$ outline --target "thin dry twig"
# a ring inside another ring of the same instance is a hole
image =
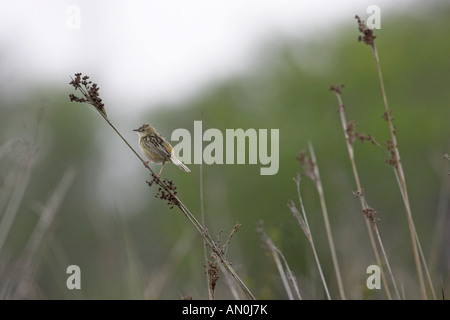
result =
[[[385,109],[383,117],[388,123],[389,130],[391,139],[388,142],[388,147],[391,152],[391,157],[388,162],[393,166],[395,175],[400,189],[404,205],[405,206],[413,253],[419,284],[422,299],[427,299],[427,295],[425,285],[422,269],[422,263],[426,273],[429,273],[427,265],[423,260],[421,261],[419,249],[420,243],[413,220],[407,189],[406,181],[399,150],[396,136],[396,132],[393,123],[392,112],[389,107],[384,83],[382,74],[380,61],[376,46],[374,41],[376,37],[373,33],[373,30],[368,28],[364,22],[358,16],[354,16],[358,23],[358,30],[363,34],[357,40],[362,41],[370,47],[374,56]],[[431,281],[429,281],[430,288],[434,292],[433,286]]]
[[[362,210],[366,217],[365,222],[371,244],[378,266],[380,266],[382,280],[388,299],[392,299],[389,287],[387,284],[386,277],[381,262],[373,234],[375,232],[380,246],[384,253],[384,248],[373,216],[371,220],[369,217],[372,216],[372,209],[368,207],[364,197],[364,190],[361,185],[356,165],[354,154],[354,139],[351,138],[355,136],[354,125],[350,131],[349,124],[354,122],[347,123],[344,106],[341,94],[344,86],[342,83],[341,85],[331,86],[330,90],[335,91],[339,106],[338,108],[345,137],[349,157],[357,189],[356,195],[359,197]],[[395,280],[391,272],[390,274],[398,299],[400,299]],[[390,270],[389,262],[385,253],[384,255],[386,264]]]
[[[259,221],[256,231],[261,235],[261,239],[264,245],[271,254],[277,267],[279,273],[288,296],[289,300],[294,300],[294,296],[291,287],[293,288],[296,294],[298,300],[302,300],[299,289],[297,284],[296,279],[285,258],[281,251],[273,244],[273,242],[264,230],[262,221]],[[284,267],[282,266],[284,262]]]
[[[207,284],[209,300],[214,300],[214,296],[215,282],[214,283],[214,284],[211,283],[212,279],[213,278],[209,275],[213,272],[210,272],[209,267],[211,263],[207,256],[207,245],[204,239],[203,242],[203,249],[204,257],[207,279]],[[201,221],[202,225],[205,225],[204,201],[203,176],[203,162],[201,162],[200,165],[200,201]],[[214,281],[216,281],[217,281],[218,276],[217,278],[216,276]],[[203,112],[202,114],[202,122],[203,120]],[[216,274],[217,276],[217,271]]]
[[[374,232],[377,238],[381,251],[383,255],[386,266],[392,282],[397,299],[400,300],[400,296],[395,279],[392,272],[389,261],[387,257],[381,237],[376,223],[380,219],[376,218],[376,211],[368,205],[364,195],[364,193],[361,189],[356,195],[364,202],[364,207],[363,212],[368,221],[370,221]]]
[[[337,281],[340,294],[342,300],[346,300],[343,283],[338,261],[330,224],[328,214],[326,203],[319,171],[313,147],[311,142],[309,142],[309,147],[311,158],[307,157],[305,151],[302,151],[297,158],[300,164],[304,170],[306,175],[313,181],[316,187],[318,193],[322,211],[327,236],[332,258],[333,264],[335,270]]]
[[[143,164],[150,172],[153,180],[147,183],[151,186],[154,182],[161,187],[159,197],[164,200],[168,201],[169,206],[178,208],[195,228],[203,238],[206,243],[218,257],[226,269],[238,284],[249,299],[255,300],[255,298],[251,292],[237,274],[224,254],[222,250],[215,242],[210,235],[208,231],[195,217],[174,192],[172,186],[163,181],[158,177],[144,160],[128,142],[107,117],[104,106],[99,97],[98,92],[99,88],[96,84],[92,84],[88,81],[89,77],[84,76],[82,79],[81,73],[75,74],[75,78],[70,83],[74,88],[80,90],[83,96],[82,98],[76,96],[72,94],[70,96],[71,101],[84,103],[85,102],[93,105],[98,112]],[[85,83],[90,86],[87,89]],[[83,90],[83,85],[86,89]]]
[[[301,175],[298,173],[296,178],[294,178],[294,182],[296,183],[298,196],[302,214],[300,213],[292,200],[288,201],[288,206],[294,216],[297,220],[301,228],[305,234],[311,246],[315,260],[324,288],[325,292],[329,301],[331,298],[325,279],[315,246],[311,231],[309,225],[303,203],[300,190]]]
[[[153,300],[154,299],[161,299],[161,295],[165,286],[166,286],[168,281],[175,271],[175,267],[188,253],[193,243],[194,233],[185,231],[179,238],[179,239],[169,252],[168,252],[166,260],[156,271],[151,274],[147,283],[146,287],[144,291],[144,295],[145,299]]]
[[[37,158],[36,154],[36,150],[30,146],[20,165],[20,171],[16,179],[14,189],[9,200],[5,210],[1,218],[0,225],[0,255],[16,215],[19,207],[21,203],[30,179],[32,169]]]
[[[64,174],[60,182],[52,195],[46,204],[38,209],[39,215],[39,219],[28,240],[21,257],[19,260],[19,269],[22,270],[19,284],[18,284],[12,297],[14,299],[22,299],[26,298],[33,283],[34,274],[37,266],[37,256],[39,249],[44,241],[49,229],[57,214],[64,198],[72,184],[75,177],[75,169],[69,167]]]

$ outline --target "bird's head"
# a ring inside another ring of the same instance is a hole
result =
[[[154,134],[156,132],[154,128],[148,124],[143,124],[143,125],[136,129],[133,129],[133,131],[137,132],[139,136],[144,136],[150,134]]]

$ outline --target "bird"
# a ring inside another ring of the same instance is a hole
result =
[[[190,172],[190,169],[187,167],[174,155],[173,148],[166,140],[166,139],[159,134],[150,124],[144,124],[136,129],[132,130],[138,133],[139,139],[139,146],[142,153],[150,160],[146,162],[147,165],[151,162],[158,164],[162,164],[158,177],[160,177],[163,167],[166,162],[171,162],[177,166],[181,169],[186,172]]]

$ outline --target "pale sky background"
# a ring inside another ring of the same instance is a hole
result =
[[[199,93],[203,88],[212,86],[215,82],[252,67],[256,55],[264,42],[275,36],[317,37],[326,32],[333,32],[340,24],[351,24],[357,37],[354,15],[358,14],[365,19],[367,6],[374,4],[381,8],[381,28],[383,28],[383,15],[401,11],[414,12],[417,1],[407,0],[390,1],[386,0],[311,1],[291,0],[186,0],[152,1],[32,0],[0,0],[0,93],[5,101],[14,101],[34,87],[34,92],[52,85],[69,93],[73,91],[69,86],[70,76],[77,72],[90,75],[92,80],[100,85],[100,93],[106,105],[110,117],[124,132],[126,138],[137,142],[137,137],[130,129],[143,123],[134,123],[138,114],[160,103],[171,105],[179,104]],[[105,151],[107,163],[101,167],[101,179],[97,182],[101,201],[120,211],[130,203],[135,205],[148,196],[147,187],[136,193],[127,192],[120,198],[114,197],[126,190],[136,190],[136,178],[142,180],[142,165],[124,149],[123,142],[113,137],[109,129],[99,130],[99,141],[110,141]],[[80,9],[80,29],[68,28],[73,13],[71,5]],[[106,185],[110,188],[100,188]]]
[[[59,0],[25,1],[1,0],[0,5],[0,79],[4,92],[15,89],[48,82],[63,87],[73,73],[80,72],[90,75],[93,81],[100,84],[102,94],[109,110],[120,112],[126,103],[127,110],[147,108],[158,103],[180,102],[212,83],[251,66],[255,54],[262,42],[277,34],[285,35],[306,36],[326,31],[340,23],[354,23],[353,18],[356,13],[364,17],[368,5],[375,4],[381,8],[381,14],[399,10],[412,10],[414,1],[405,0],[389,1],[384,0],[312,1],[288,0],[219,0],[123,1]],[[72,18],[71,5],[80,9],[80,29],[70,29],[68,25]]]

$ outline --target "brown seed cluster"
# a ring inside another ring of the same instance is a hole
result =
[[[330,90],[335,92],[339,94],[343,93],[342,92],[342,89],[346,86],[342,83],[338,85],[332,85],[330,86]]]
[[[444,158],[448,160],[450,160],[450,158],[449,154],[445,153],[447,154],[444,154]],[[450,173],[447,174],[450,176]]]
[[[377,223],[375,222],[379,221],[381,220],[375,217],[377,213],[373,208],[369,207],[367,207],[367,208],[363,210],[363,212],[366,217],[366,218],[370,219],[372,223]]]
[[[159,185],[158,190],[158,191],[155,195],[156,198],[167,201],[168,206],[169,205],[170,209],[172,209],[176,206],[179,206],[179,202],[176,196],[177,194],[176,188],[177,190],[177,188],[172,180],[166,178],[163,182],[159,179],[153,173],[153,177],[151,181],[146,181],[146,182],[150,187],[155,183]]]
[[[385,162],[392,166],[393,166],[397,169],[398,169],[398,165],[397,160],[395,147],[394,143],[390,140],[387,140],[385,143],[386,146],[389,154],[390,156],[390,158],[385,160]]]
[[[97,84],[90,81],[88,76],[84,76],[80,73],[76,73],[74,78],[68,83],[73,86],[75,89],[80,91],[83,97],[79,97],[73,94],[69,94],[70,101],[82,103],[88,103],[95,107],[97,111],[101,113],[106,119],[107,117],[106,111],[102,100],[99,94],[99,88]]]
[[[371,134],[367,134],[355,132],[355,137],[359,139],[362,142],[366,141],[370,141],[372,144],[377,145],[379,145],[378,144],[375,139]]]
[[[377,146],[378,146],[378,143],[374,137],[370,134],[360,133],[356,131],[357,124],[353,121],[349,121],[351,122],[348,122],[346,128],[346,132],[348,136],[349,144],[353,145],[355,140],[357,139],[361,141],[361,143],[364,143],[364,141],[368,141]]]
[[[391,110],[384,112],[382,115],[382,119],[386,121],[392,121],[395,119],[393,118],[392,117],[392,110]]]
[[[207,274],[208,278],[208,283],[211,291],[214,297],[216,285],[219,278],[219,267],[217,261],[217,256],[213,253],[211,256],[211,258],[206,260],[206,264],[204,265],[206,269],[205,273]]]
[[[362,189],[352,192],[359,198],[363,199],[363,200],[365,204],[365,209],[362,210],[366,218],[371,220],[372,223],[377,223],[375,222],[382,221],[378,218],[376,218],[376,216],[377,212],[372,208],[369,206],[368,205],[365,199],[365,193],[364,189]]]
[[[312,180],[313,182],[317,183],[318,179],[318,177],[316,174],[316,166],[314,162],[311,158],[306,155],[306,150],[301,150],[297,157],[296,158],[299,163],[303,169],[306,176]]]
[[[365,21],[360,19],[360,18],[357,14],[355,17],[358,23],[358,29],[360,33],[362,33],[363,34],[358,36],[358,41],[361,41],[370,46],[374,49],[374,41],[376,37],[373,32],[373,30],[368,28],[366,25]]]
[[[359,198],[364,198],[365,193],[364,189],[361,189],[354,192],[354,194]]]
[[[356,138],[358,134],[356,131],[357,124],[352,120],[353,121],[348,122],[345,130],[348,137],[348,142],[351,144],[349,145],[353,145]]]

